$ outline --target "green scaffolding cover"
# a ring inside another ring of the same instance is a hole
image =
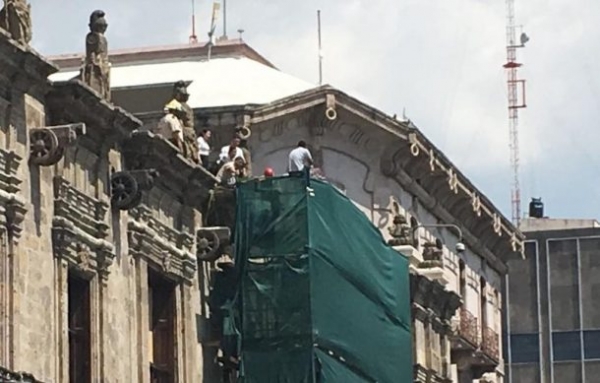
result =
[[[236,301],[238,329],[240,336],[240,380],[245,383],[351,383],[356,382],[401,383],[412,381],[412,351],[408,260],[386,244],[380,232],[350,200],[333,186],[325,182],[298,177],[278,177],[247,182],[238,186],[235,234],[238,292]]]

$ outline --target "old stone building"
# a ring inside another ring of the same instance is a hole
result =
[[[196,130],[212,129],[213,158],[237,130],[243,127],[252,156],[254,174],[269,166],[279,174],[286,172],[288,154],[301,138],[308,142],[318,167],[328,180],[344,191],[386,236],[399,251],[409,257],[413,266],[411,278],[413,301],[415,380],[421,382],[470,382],[474,380],[501,382],[504,377],[501,344],[501,281],[506,272],[506,260],[522,257],[523,237],[480,191],[411,123],[394,119],[346,94],[329,86],[317,87],[280,72],[267,60],[243,42],[236,40],[226,40],[213,47],[212,60],[207,60],[207,48],[203,44],[111,52],[113,101],[134,113],[150,129],[162,115],[162,108],[174,81],[182,80],[188,83],[191,96],[188,104],[195,110]],[[67,80],[75,76],[81,55],[66,55],[53,58],[64,70],[51,78],[55,80]],[[203,344],[204,353],[214,353],[214,343],[207,340]]]
[[[33,381],[32,375],[41,382],[202,382],[202,349],[199,343],[198,324],[205,314],[198,299],[201,289],[196,257],[196,232],[201,226],[201,205],[215,181],[212,175],[182,157],[172,144],[147,132],[139,132],[142,122],[126,111],[105,100],[106,95],[79,81],[52,84],[46,79],[59,68],[37,53],[23,41],[0,28],[0,381]]]

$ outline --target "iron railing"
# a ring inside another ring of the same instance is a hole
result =
[[[477,318],[470,312],[464,308],[460,308],[460,322],[458,330],[459,335],[465,340],[471,344],[476,347],[479,345],[479,327]]]
[[[482,345],[482,350],[484,353],[495,361],[499,361],[499,335],[489,327],[487,327],[483,330]]]

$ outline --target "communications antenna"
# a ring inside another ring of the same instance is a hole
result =
[[[518,118],[520,109],[527,107],[526,102],[525,80],[518,77],[518,69],[523,65],[517,62],[517,48],[524,48],[529,39],[525,33],[521,33],[518,43],[516,38],[515,11],[515,0],[506,0],[507,16],[506,36],[507,40],[507,62],[504,66],[507,73],[508,99],[509,135],[510,157],[510,164],[512,172],[512,188],[511,192],[512,220],[515,225],[519,225],[521,217],[521,198],[520,193],[519,170],[520,161],[519,152]]]
[[[189,38],[189,42],[190,44],[194,44],[198,43],[198,41],[196,33],[196,29],[195,10],[195,0],[192,0],[192,32]]]

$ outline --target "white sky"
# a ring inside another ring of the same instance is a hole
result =
[[[305,80],[316,82],[318,77],[316,10],[322,10],[325,81],[388,113],[401,115],[405,107],[407,115],[510,218],[510,180],[505,76],[502,67],[505,61],[505,1],[477,0],[263,0],[245,1],[227,0],[228,36],[237,36],[237,29],[245,28],[244,39],[282,70]],[[526,49],[519,51],[519,60],[525,64],[520,76],[527,79],[528,108],[522,111],[520,137],[522,166],[521,179],[524,212],[531,196],[543,196],[548,216],[566,218],[600,217],[600,154],[596,148],[600,138],[600,64],[600,22],[600,2],[591,0],[516,0],[517,20],[531,38]],[[106,11],[109,24],[107,35],[111,49],[187,42],[191,27],[191,0],[30,0],[33,9],[34,47],[43,54],[71,53],[83,50],[89,15],[96,8]],[[196,0],[198,35],[203,41],[209,28],[212,1]]]

